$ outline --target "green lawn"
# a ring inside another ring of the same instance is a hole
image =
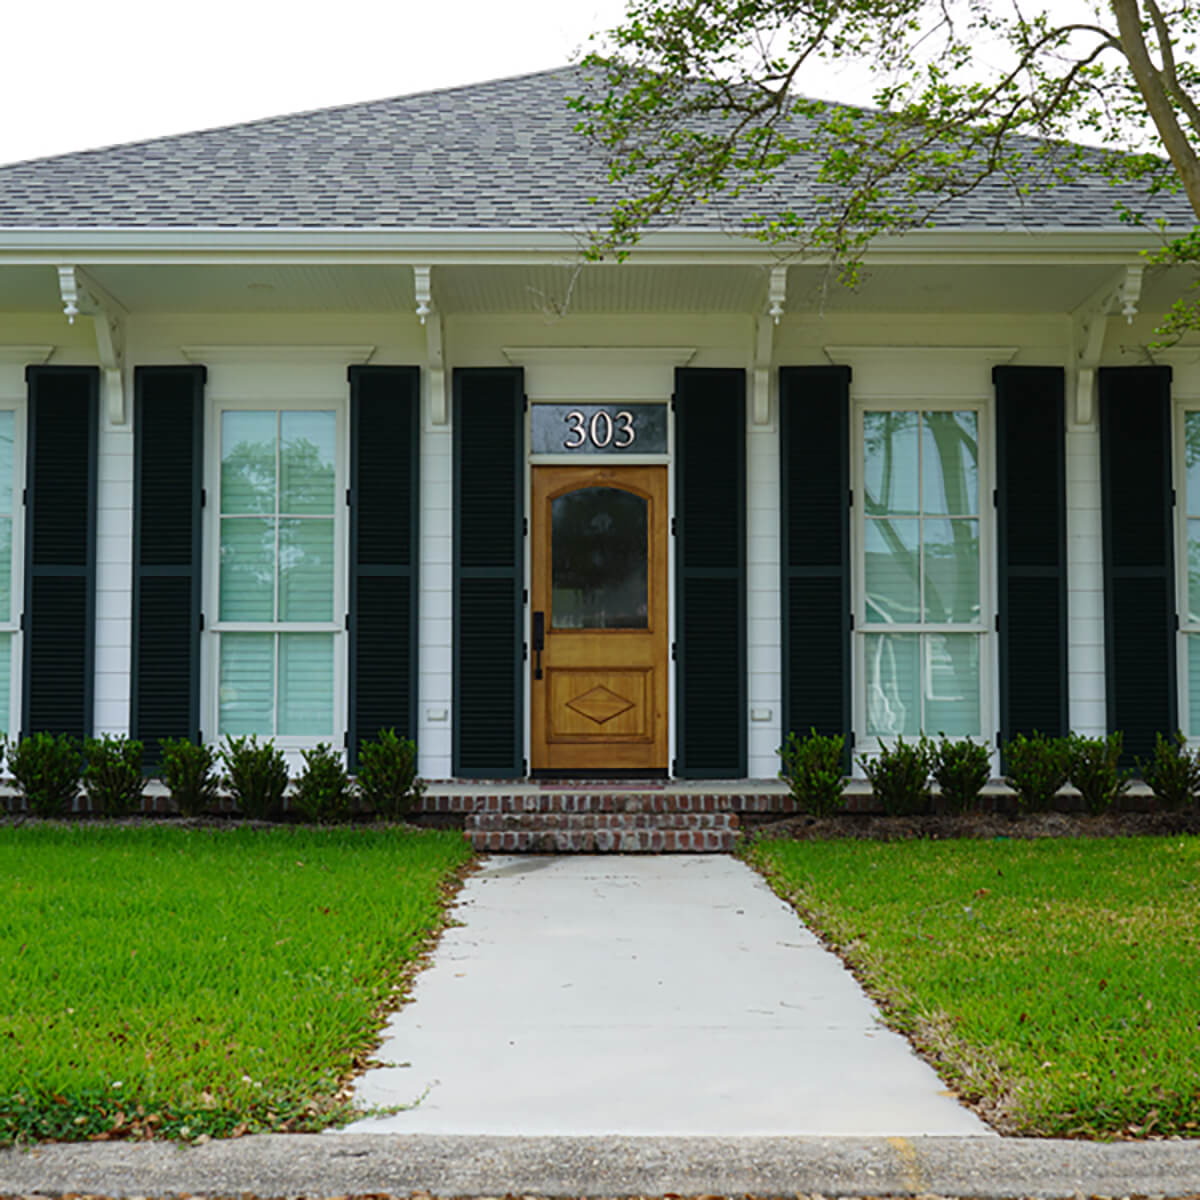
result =
[[[1198,1135],[1200,1120],[1200,838],[1155,839],[905,842],[761,842],[750,849],[749,858],[847,960],[888,1012],[890,1023],[911,1034],[949,1083],[1006,1132],[1063,1136]]]
[[[344,1082],[375,1039],[384,1006],[393,1001],[441,918],[445,895],[470,852],[461,834],[359,828],[274,830],[12,826],[0,828],[0,1117],[0,1140],[163,1134],[188,1137],[277,1128],[321,1128],[345,1114]]]

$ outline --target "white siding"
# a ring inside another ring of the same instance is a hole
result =
[[[1068,620],[1069,722],[1073,731],[1088,736],[1103,735],[1106,723],[1105,704],[1101,498],[1098,426],[1068,430],[1066,437],[1066,475],[1068,567]]]
[[[419,605],[418,650],[419,657],[418,722],[419,771],[424,778],[439,779],[451,776],[453,715],[452,702],[452,442],[450,426],[431,426],[423,419],[420,460],[421,542],[419,573]]]
[[[133,485],[133,431],[131,419],[122,425],[113,425],[102,405],[99,433],[97,505],[96,668],[93,719],[95,734],[128,734],[130,717],[131,608]],[[132,416],[131,386],[127,388],[127,412]]]
[[[778,427],[748,425],[747,440],[747,602],[749,731],[748,744],[748,771],[750,778],[775,778],[780,764],[776,752],[781,743],[781,636],[779,510],[780,493]]]

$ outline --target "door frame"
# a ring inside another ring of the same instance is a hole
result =
[[[667,680],[667,776],[673,778],[677,733],[677,673],[674,655],[677,634],[676,541],[674,533],[676,512],[675,441],[675,402],[673,394],[660,397],[667,406],[667,450],[665,454],[624,455],[598,454],[533,454],[531,429],[533,398],[526,406],[523,427],[524,459],[523,485],[523,509],[528,515],[524,551],[523,582],[525,602],[523,629],[530,660],[521,664],[524,670],[523,715],[524,736],[523,753],[528,770],[532,770],[532,611],[533,580],[532,493],[533,469],[540,466],[615,467],[620,466],[661,466],[666,468],[667,568],[667,637],[668,647]],[[620,772],[614,771],[612,778],[620,777]],[[649,397],[637,397],[643,403]]]

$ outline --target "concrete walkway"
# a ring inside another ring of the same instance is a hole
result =
[[[788,907],[748,867],[726,856],[493,858],[467,882],[454,915],[464,924],[446,931],[432,965],[417,981],[413,1001],[392,1018],[377,1058],[392,1065],[370,1070],[358,1084],[357,1099],[367,1106],[412,1105],[406,1112],[356,1122],[346,1132],[455,1135],[624,1136],[993,1136],[985,1125],[947,1094],[934,1072],[879,1022],[877,1012],[836,957],[821,948]]]

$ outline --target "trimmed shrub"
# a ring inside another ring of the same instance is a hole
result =
[[[368,809],[383,817],[395,817],[408,811],[425,790],[425,784],[416,777],[417,749],[413,740],[399,737],[393,728],[380,731],[375,739],[363,739],[360,743],[356,776],[356,781],[360,796]]]
[[[862,756],[858,760],[871,784],[876,799],[888,816],[912,815],[925,811],[929,804],[929,784],[932,754],[930,742],[923,735],[915,742],[905,744],[902,737],[897,737],[895,745],[891,747],[882,744],[876,756],[872,759]]]
[[[214,770],[217,757],[211,747],[184,739],[164,738],[159,740],[161,755],[161,781],[168,790],[172,801],[183,817],[195,817],[216,805],[220,796],[220,784]]]
[[[259,744],[256,735],[237,737],[227,735],[225,744],[219,753],[225,772],[221,781],[228,791],[242,815],[252,819],[267,819],[281,808],[289,780],[285,758],[271,738]]]
[[[304,767],[297,779],[291,802],[292,806],[309,821],[324,822],[343,820],[349,813],[353,789],[341,755],[328,744],[320,743],[315,748],[301,751]]]
[[[811,728],[810,733],[801,739],[792,730],[783,744],[777,751],[782,761],[780,777],[787,781],[792,795],[802,810],[817,817],[827,817],[841,810],[845,806],[844,785],[845,740],[843,735],[821,735]]]
[[[8,763],[19,793],[23,797],[30,812],[41,817],[55,817],[69,811],[78,792],[83,765],[82,751],[78,740],[67,734],[54,735],[42,732],[29,735],[8,748]]]
[[[932,761],[931,770],[933,778],[940,788],[943,805],[951,812],[965,812],[976,806],[982,789],[991,777],[991,762],[988,747],[968,739],[953,741],[943,735],[933,747],[931,753]]]
[[[1174,810],[1186,808],[1200,791],[1200,755],[1188,752],[1186,737],[1178,730],[1171,740],[1158,733],[1151,758],[1147,761],[1137,760],[1137,770],[1164,808]]]
[[[112,818],[122,817],[140,809],[146,781],[142,768],[144,746],[142,742],[121,736],[105,735],[99,738],[87,738],[84,744],[86,764],[83,771],[83,784],[92,810]]]
[[[1031,738],[1020,733],[1004,746],[1005,780],[1017,794],[1018,806],[1024,810],[1040,810],[1049,808],[1055,795],[1069,778],[1072,762],[1071,744],[1067,738],[1050,738],[1035,731]]]
[[[1107,811],[1127,789],[1132,770],[1120,768],[1118,764],[1123,748],[1123,734],[1118,731],[1105,737],[1089,738],[1073,734],[1069,739],[1071,760],[1069,780],[1079,791],[1085,807],[1089,813],[1098,814]]]

